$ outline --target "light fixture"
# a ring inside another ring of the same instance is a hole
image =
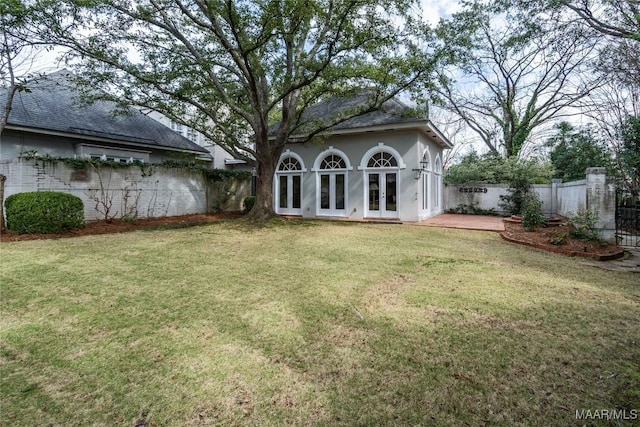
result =
[[[429,161],[424,158],[419,162],[420,168],[418,169],[412,169],[412,171],[417,173],[416,174],[415,179],[418,180],[420,179],[422,172],[428,170]]]

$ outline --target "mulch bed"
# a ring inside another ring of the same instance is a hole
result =
[[[502,238],[508,241],[525,245],[544,250],[562,254],[569,256],[579,256],[603,261],[620,258],[624,255],[624,249],[614,244],[603,242],[582,240],[571,236],[572,226],[564,221],[556,225],[539,228],[532,232],[524,230],[520,222],[505,221],[505,231],[501,233]]]
[[[145,229],[162,228],[180,228],[204,224],[224,220],[241,218],[241,214],[229,213],[217,213],[213,214],[201,214],[152,218],[137,219],[133,221],[126,221],[119,219],[115,219],[111,222],[99,221],[94,221],[86,223],[85,227],[81,229],[58,234],[18,234],[7,231],[3,231],[0,235],[0,241],[15,242],[13,241],[33,240],[74,237],[102,234],[119,233]]]

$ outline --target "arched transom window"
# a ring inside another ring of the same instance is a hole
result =
[[[302,167],[299,161],[293,157],[285,157],[280,163],[278,169],[278,171],[298,171],[302,170]]]
[[[396,167],[398,166],[396,158],[391,154],[387,152],[381,151],[371,156],[368,162],[367,167],[374,168],[381,168]]]
[[[344,160],[341,156],[334,154],[330,154],[323,159],[320,165],[320,169],[326,170],[327,169],[345,169],[347,168],[346,164]]]

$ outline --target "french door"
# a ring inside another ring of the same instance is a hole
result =
[[[302,191],[300,174],[277,174],[277,213],[282,214],[288,214],[299,215],[302,213],[301,204],[301,195]]]
[[[346,216],[346,196],[345,173],[333,173],[323,173],[319,174],[320,186],[319,214],[329,216]]]
[[[374,218],[398,218],[398,207],[397,203],[398,197],[398,187],[397,172],[376,171],[367,173],[367,187],[366,191],[367,203],[367,211],[366,216]]]

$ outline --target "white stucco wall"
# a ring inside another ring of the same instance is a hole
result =
[[[475,184],[462,186],[456,185],[445,185],[445,209],[449,210],[458,208],[462,205],[473,206],[480,209],[487,210],[493,210],[502,215],[509,214],[500,207],[501,200],[499,196],[504,196],[508,195],[508,184]],[[550,216],[556,213],[554,204],[552,188],[551,184],[537,184],[532,186],[533,191],[537,193],[543,203],[542,208],[545,215]]]
[[[557,194],[556,198],[557,202],[556,213],[560,215],[568,217],[575,213],[580,209],[586,209],[586,180],[579,180],[570,182],[557,184]]]
[[[533,189],[539,196],[543,204],[543,211],[545,215],[550,216],[557,215],[569,217],[580,209],[585,209],[587,205],[587,180],[579,180],[565,183],[557,182],[546,184],[533,185]],[[475,185],[445,185],[445,210],[453,210],[463,205],[472,206],[486,210],[494,209],[499,214],[504,215],[508,214],[500,208],[500,196],[507,195],[508,184],[479,184]],[[607,179],[599,177],[600,181]]]
[[[456,209],[462,205],[473,206],[479,209],[488,210],[492,209],[501,214],[506,214],[500,207],[500,196],[508,194],[507,191],[508,185],[504,184],[479,184],[475,185],[466,185],[462,186],[454,185],[445,185],[445,210]]]

